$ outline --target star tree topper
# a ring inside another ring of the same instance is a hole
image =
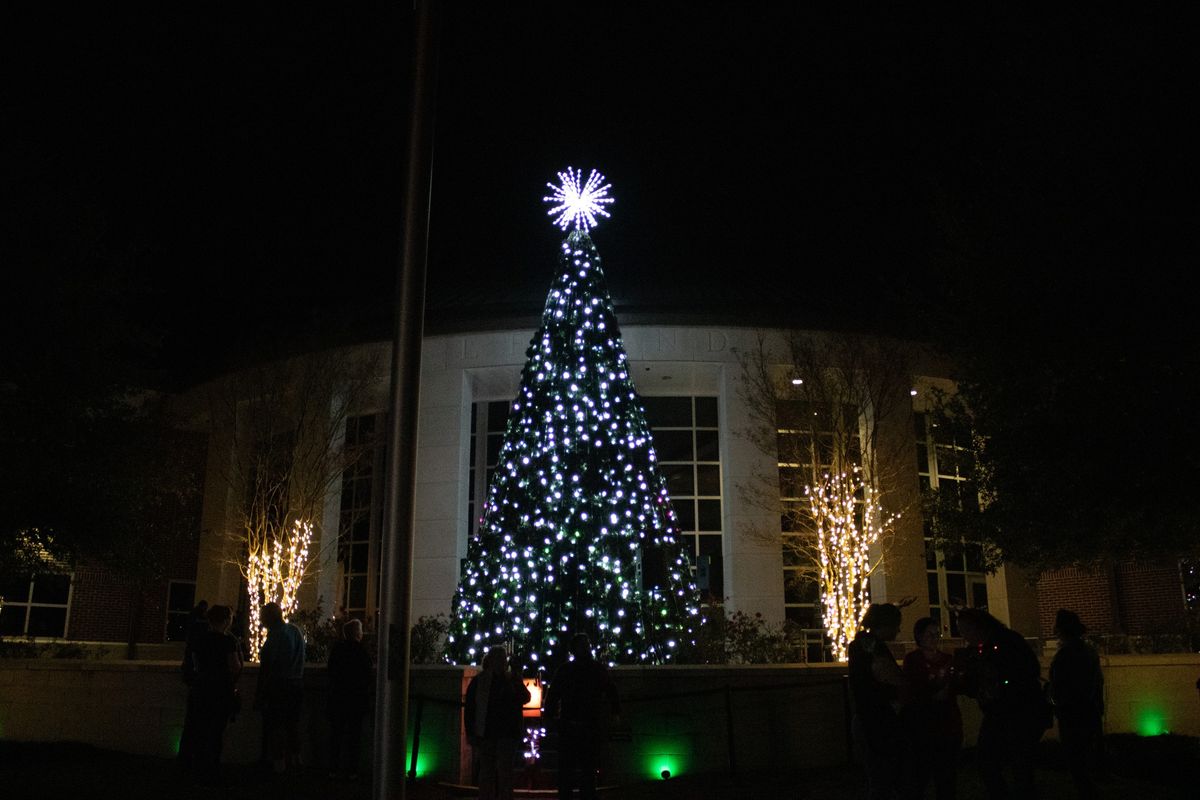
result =
[[[558,172],[559,184],[546,183],[552,194],[543,198],[544,202],[556,204],[547,212],[549,216],[558,216],[552,221],[564,231],[573,224],[576,231],[586,232],[598,224],[596,216],[611,217],[605,207],[615,201],[607,194],[612,185],[604,183],[605,177],[594,168],[585,182],[581,182],[583,171],[569,167],[564,171]]]

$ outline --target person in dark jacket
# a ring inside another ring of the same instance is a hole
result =
[[[509,671],[507,653],[504,647],[497,646],[490,649],[484,658],[481,671],[469,683],[464,702],[464,722],[468,738],[474,749],[479,765],[479,800],[510,800],[513,796],[513,766],[518,745],[524,737],[522,706],[530,700],[531,695],[520,678]]]
[[[593,800],[596,796],[596,777],[601,736],[609,711],[615,717],[619,716],[619,700],[616,688],[606,666],[593,658],[589,637],[581,632],[572,638],[570,649],[573,659],[562,664],[556,671],[546,690],[543,704],[547,717],[558,726],[558,793],[560,800],[570,800],[577,784],[582,800]]]
[[[1050,683],[1055,715],[1058,721],[1060,738],[1080,799],[1097,797],[1097,789],[1090,773],[1101,765],[1101,744],[1104,684],[1098,653],[1082,638],[1087,629],[1076,613],[1066,609],[1059,609],[1056,615],[1055,630],[1060,642],[1050,668]]]
[[[363,631],[361,620],[352,619],[342,626],[343,638],[335,643],[330,654],[327,667],[329,686],[329,716],[331,728],[330,753],[330,768],[332,778],[346,773],[352,781],[357,779],[363,721],[370,704],[372,677],[371,659],[362,643]],[[346,768],[343,772],[341,757],[344,751]]]
[[[197,642],[209,629],[207,614],[210,604],[205,600],[200,600],[189,614],[185,627],[185,647],[181,665],[181,672],[184,683],[189,689],[178,753],[179,763],[186,769],[192,768],[194,764],[196,733],[200,712],[196,707],[198,699],[190,689],[194,682],[198,671],[198,666],[195,648]]]
[[[903,750],[902,733],[898,712],[900,705],[899,693],[905,682],[904,676],[887,644],[898,636],[902,618],[900,609],[895,604],[870,604],[862,619],[862,629],[848,647],[848,668],[853,714],[851,722],[853,738],[866,773],[868,799],[877,800],[895,798],[900,776],[901,754]]]
[[[237,680],[242,667],[237,640],[229,633],[232,611],[228,606],[214,605],[207,612],[208,631],[197,637],[194,646],[197,664],[197,672],[191,690],[196,699],[197,714],[193,762],[193,770],[202,783],[219,783],[219,765],[224,730],[235,710]]]
[[[279,774],[288,769],[298,769],[301,765],[301,750],[299,726],[303,694],[303,670],[305,658],[305,643],[301,631],[294,625],[285,621],[280,606],[272,601],[263,606],[260,613],[261,624],[269,632],[260,652],[260,666],[254,706],[263,713],[264,738],[274,771]]]
[[[903,694],[902,722],[908,741],[908,754],[905,766],[905,797],[909,800],[917,800],[924,797],[926,785],[932,774],[937,800],[953,800],[956,794],[956,770],[963,734],[962,720],[953,683],[953,660],[950,654],[938,648],[941,632],[939,623],[931,617],[924,617],[915,623],[913,633],[918,649],[907,654],[903,663],[903,671],[906,681]]]
[[[990,800],[1018,797],[1028,800],[1036,797],[1034,777],[1034,755],[1037,743],[1050,723],[1046,718],[1046,704],[1041,684],[1040,664],[1032,649],[1021,635],[981,609],[963,608],[957,614],[958,627],[967,644],[967,674],[963,689],[977,700],[983,715],[977,741],[977,757],[981,776]],[[1005,768],[1011,772],[1016,792],[1011,795],[1004,774]]]

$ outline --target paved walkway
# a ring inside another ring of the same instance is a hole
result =
[[[37,745],[0,742],[0,782],[5,796],[71,800],[99,797],[118,797],[124,800],[299,800],[371,800],[371,787],[368,778],[354,783],[331,780],[324,772],[309,770],[295,775],[277,776],[248,765],[226,766],[221,786],[200,786],[180,774],[173,761],[100,751],[77,745]],[[847,767],[772,775],[746,775],[736,782],[722,776],[683,776],[666,781],[616,787],[600,795],[607,800],[835,800],[860,797],[861,778],[857,770]],[[1103,784],[1101,798],[1140,798],[1144,800],[1181,800],[1195,798],[1194,787],[1174,788],[1163,783],[1194,780],[1199,757],[1190,764],[1173,764],[1175,775],[1156,776],[1143,770],[1144,778],[1112,777]],[[1074,798],[1069,776],[1050,760],[1037,774],[1041,800]],[[408,791],[408,800],[451,800],[464,794],[432,782],[419,782]],[[960,772],[960,800],[981,800],[985,797],[974,769],[967,763]]]

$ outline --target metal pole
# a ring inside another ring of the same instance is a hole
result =
[[[408,707],[413,532],[415,500],[415,471],[421,347],[423,323],[432,168],[434,101],[436,82],[436,59],[433,0],[415,0],[413,23],[414,36],[409,136],[403,204],[403,235],[396,301],[397,315],[391,367],[391,395],[379,631],[380,635],[372,796],[376,800],[406,797],[405,762]]]
[[[724,690],[726,718],[727,749],[728,765],[731,778],[737,779],[737,771],[733,714],[732,689],[727,683]]]

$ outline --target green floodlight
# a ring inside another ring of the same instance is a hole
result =
[[[1135,721],[1135,727],[1140,736],[1156,736],[1169,733],[1164,712],[1156,708],[1146,708],[1138,715]]]

